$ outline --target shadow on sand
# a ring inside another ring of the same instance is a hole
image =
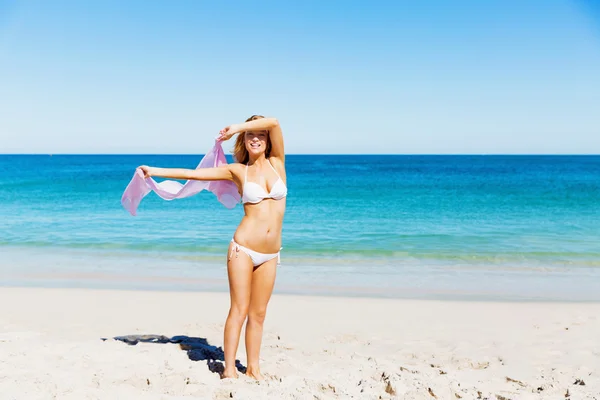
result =
[[[217,347],[209,344],[206,338],[192,337],[181,335],[170,338],[162,335],[127,335],[113,337],[114,340],[121,341],[130,345],[135,345],[139,342],[161,344],[168,344],[166,343],[178,344],[181,349],[187,352],[189,359],[193,361],[207,361],[207,368],[214,373],[218,373],[221,377],[224,370],[224,353],[221,347]],[[236,367],[239,372],[245,374],[246,368],[241,364],[239,360],[236,360]],[[104,342],[108,338],[102,338]]]

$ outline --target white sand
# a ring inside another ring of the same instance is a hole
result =
[[[468,399],[600,399],[600,304],[451,302],[287,296],[277,295],[273,297],[267,317],[262,354],[262,370],[268,379],[259,383],[242,376],[237,380],[220,380],[218,374],[210,371],[206,360],[192,361],[178,344],[137,343],[134,347],[116,340],[101,341],[102,337],[137,334],[183,335],[206,338],[211,345],[222,346],[222,328],[228,308],[228,294],[222,293],[131,292],[65,289],[0,288],[0,399],[176,399],[189,398],[212,399],[329,399],[333,398]],[[245,365],[243,335],[237,357]],[[581,379],[586,385],[574,384]]]

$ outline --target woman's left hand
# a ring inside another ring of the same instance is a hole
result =
[[[227,126],[220,131],[219,141],[220,140],[225,141],[230,139],[232,136],[239,132],[239,130],[237,124]]]

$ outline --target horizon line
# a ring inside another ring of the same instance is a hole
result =
[[[290,153],[285,156],[600,156],[600,153]],[[206,153],[0,153],[0,156],[204,156]],[[225,156],[232,156],[230,153]]]

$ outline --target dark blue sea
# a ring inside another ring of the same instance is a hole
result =
[[[282,264],[277,275],[276,293],[427,298],[545,300],[600,300],[600,156],[513,156],[293,155],[287,156],[288,196],[283,235]],[[167,290],[227,290],[225,263],[228,244],[244,212],[241,204],[232,210],[223,207],[209,191],[190,198],[166,202],[151,192],[142,202],[135,218],[122,209],[119,199],[138,165],[194,168],[202,156],[173,155],[0,155],[0,269],[3,285],[35,286],[94,287]]]

